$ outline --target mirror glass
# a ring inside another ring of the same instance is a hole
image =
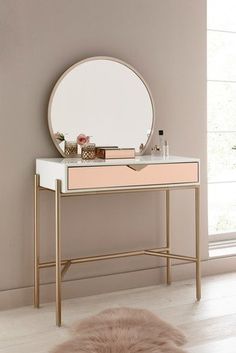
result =
[[[83,134],[90,137],[90,142],[94,143],[98,146],[117,146],[120,148],[135,148],[136,154],[143,154],[146,148],[147,143],[151,136],[154,123],[154,106],[150,91],[141,76],[131,67],[127,64],[116,59],[107,57],[95,57],[87,59],[76,64],[69,68],[61,77],[56,84],[53,90],[50,98],[48,115],[50,132],[53,140],[57,148],[64,157],[65,155],[65,142],[62,137],[67,141],[76,141],[78,135]]]

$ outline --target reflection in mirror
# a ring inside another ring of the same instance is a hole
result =
[[[89,140],[99,146],[117,146],[120,148],[134,148],[137,154],[144,152],[152,132],[154,121],[154,107],[150,92],[146,84],[139,74],[132,68],[126,64],[116,59],[103,57],[94,57],[77,63],[66,71],[59,80],[54,88],[50,98],[49,109],[49,126],[51,135],[56,146],[63,156],[67,156],[66,150],[67,142],[71,142],[70,148],[73,149],[79,135],[89,136]]]

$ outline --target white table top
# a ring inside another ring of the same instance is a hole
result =
[[[80,158],[41,158],[37,159],[37,160],[69,166],[71,167],[76,166],[87,166],[120,165],[127,165],[141,164],[139,165],[148,164],[157,164],[176,163],[180,163],[199,162],[199,159],[195,158],[188,157],[174,156],[170,156],[167,158],[157,156],[145,155],[143,156],[138,156],[133,159],[105,159],[83,160]]]

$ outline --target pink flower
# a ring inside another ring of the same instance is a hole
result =
[[[79,136],[78,134],[77,140],[77,144],[79,144],[81,146],[89,142],[89,136],[83,135],[85,134],[80,134]]]

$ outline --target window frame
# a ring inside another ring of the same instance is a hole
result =
[[[231,232],[227,231],[221,233],[211,234],[210,235],[209,226],[208,224],[208,230],[209,246],[212,246],[209,244],[215,244],[221,241],[224,242],[231,241],[232,243],[234,240],[236,245],[236,230]],[[208,113],[207,114],[207,163],[209,167],[209,149],[208,140],[209,134],[216,133],[236,133],[236,130],[215,130],[209,129],[208,131],[208,120],[209,116]],[[207,26],[207,39],[208,37],[208,33],[210,32],[223,33],[235,34],[235,38],[236,36],[236,31],[224,30],[223,29],[211,28]],[[208,82],[212,82],[227,83],[232,83],[236,84],[236,80],[232,80],[210,79],[209,80],[207,76],[207,86],[208,86]],[[208,185],[213,184],[226,184],[230,182],[235,182],[236,184],[236,177],[235,180],[209,181],[208,179]],[[208,201],[208,223],[209,221],[209,199]],[[208,40],[207,43],[207,60],[209,56],[208,51]],[[207,112],[208,112],[209,106],[208,103],[208,99],[207,101]],[[208,87],[207,88],[207,96],[208,94]],[[209,178],[209,174],[207,172],[208,176]],[[236,140],[235,143],[236,145]]]

